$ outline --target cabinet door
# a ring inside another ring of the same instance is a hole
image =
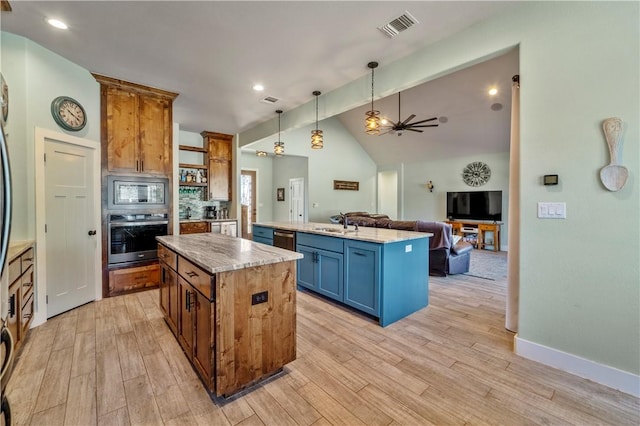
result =
[[[343,300],[343,254],[322,250],[316,249],[316,275],[317,291],[322,294],[334,299],[341,301]]]
[[[168,271],[170,270],[166,264],[160,261],[161,274],[160,272],[159,295],[159,304],[161,309],[166,317],[168,316],[169,308],[169,300]]]
[[[227,223],[222,223],[221,226],[221,233],[228,236],[237,237],[237,224],[234,222],[231,222]]]
[[[220,160],[231,161],[232,154],[231,145],[231,135],[223,139],[219,139],[214,137],[209,138],[209,142],[208,146],[209,150],[209,158],[217,159]]]
[[[139,171],[144,173],[161,174],[165,174],[168,168],[169,162],[169,139],[167,133],[170,129],[167,125],[169,118],[169,101],[151,96],[139,95],[139,124],[140,146],[140,160]]]
[[[20,325],[20,314],[21,302],[20,293],[21,281],[19,278],[15,284],[10,286],[8,296],[8,313],[6,321],[6,324],[13,337],[15,343],[19,342],[22,338],[21,333],[19,333]]]
[[[108,137],[107,142],[107,167],[109,171],[134,173],[139,172],[139,147],[138,108],[137,95],[129,92],[112,87],[102,89],[106,91],[106,129]]]
[[[315,266],[316,252],[314,248],[301,245],[297,245],[296,251],[304,255],[303,259],[297,259],[297,285],[315,290],[316,290],[315,274],[316,264]]]
[[[120,269],[109,271],[109,295],[120,294],[127,291],[136,290],[145,288],[158,287],[160,280],[160,268],[159,264],[152,264],[152,265]]]
[[[349,305],[369,314],[379,317],[380,277],[380,246],[376,244],[366,243],[354,241],[347,241],[345,244],[345,281],[344,302]]]
[[[204,377],[206,382],[209,383],[212,373],[212,356],[214,341],[214,331],[211,316],[213,306],[210,301],[197,291],[193,291],[192,296],[194,299],[193,314],[195,335],[193,359],[194,363]]]
[[[180,289],[179,288],[177,272],[169,268],[167,276],[168,290],[168,314],[167,318],[170,327],[175,334],[177,334],[178,325],[180,309],[179,296]]]
[[[231,162],[226,160],[214,159],[209,160],[209,184],[210,200],[231,201],[230,192],[230,185],[231,181],[230,177],[231,173]]]
[[[207,232],[209,227],[207,222],[186,222],[184,223],[180,223],[180,234],[204,233]]]
[[[178,276],[178,281],[179,289],[178,298],[179,306],[178,310],[179,314],[178,329],[178,339],[180,344],[190,360],[192,359],[193,349],[193,329],[194,325],[192,317],[192,300],[194,305],[195,303],[192,293],[195,293],[190,284],[180,276]]]

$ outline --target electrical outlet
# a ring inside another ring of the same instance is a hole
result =
[[[268,291],[263,291],[265,292],[256,293],[252,295],[252,305],[255,305],[267,302],[268,300]]]
[[[405,252],[407,253],[412,252],[412,246],[411,244],[407,244],[405,247]]]

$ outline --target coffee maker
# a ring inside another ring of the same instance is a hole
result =
[[[206,206],[205,209],[205,217],[208,219],[217,219],[217,215],[218,215],[217,211],[216,206]]]

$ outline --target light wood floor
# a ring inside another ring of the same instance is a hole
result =
[[[619,425],[640,423],[638,399],[591,382],[515,356],[512,352],[513,334],[504,330],[505,283],[464,276],[430,279],[430,307],[383,329],[373,321],[305,292],[298,292],[298,359],[288,365],[282,375],[227,401],[211,401],[166,325],[157,304],[158,290],[98,301],[69,312],[31,330],[7,390],[16,424],[67,425],[117,424],[326,425],[399,425],[534,424]]]

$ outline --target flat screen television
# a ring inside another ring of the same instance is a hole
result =
[[[502,221],[502,191],[466,191],[464,192],[447,192],[447,217],[451,219],[468,220]]]

